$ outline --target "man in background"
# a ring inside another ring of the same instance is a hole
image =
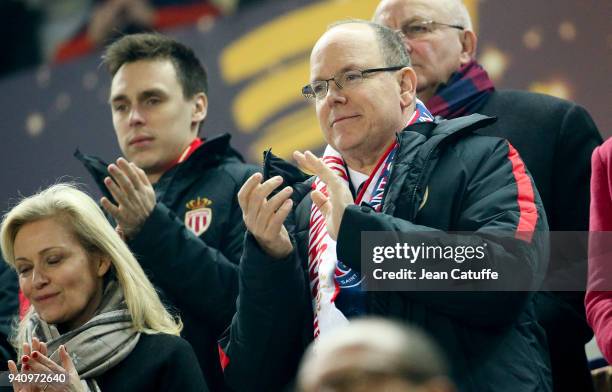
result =
[[[603,140],[587,111],[574,103],[544,95],[518,91],[497,90],[483,68],[476,60],[477,37],[473,30],[470,16],[461,0],[382,0],[372,19],[393,29],[401,31],[417,75],[417,95],[434,115],[449,119],[474,113],[497,117],[498,121],[479,130],[477,133],[505,138],[517,149],[532,175],[543,202],[551,231],[588,231],[590,159],[592,151]],[[587,263],[586,243],[579,238],[574,241],[561,241],[552,234],[551,239],[551,257],[543,292],[536,296],[536,309],[538,320],[546,329],[550,351],[555,391],[592,391],[584,346],[593,336],[586,322],[583,302]]]

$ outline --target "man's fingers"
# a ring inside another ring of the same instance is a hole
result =
[[[294,159],[297,163],[299,168],[304,171],[315,174],[315,171],[311,164],[306,158],[303,152],[298,151],[294,151],[293,156]]]
[[[266,227],[266,234],[270,235],[274,235],[278,236],[284,229],[283,224],[291,210],[294,202],[290,199],[286,199],[282,204],[277,210],[270,218]]]
[[[139,175],[135,169],[135,165],[130,163],[123,158],[118,158],[116,162],[117,166],[123,173],[127,178],[132,187],[139,190],[141,181]]]
[[[273,212],[277,211],[280,207],[292,194],[293,190],[290,186],[287,186],[279,192],[268,200],[267,204],[267,208],[268,208]]]
[[[270,209],[267,209],[268,201],[268,197],[276,188],[282,184],[283,179],[279,176],[276,176],[256,186],[251,193],[247,201],[246,210],[247,211],[245,223],[251,232],[265,230],[263,226],[267,221],[270,213]],[[263,213],[262,217],[259,216]]]
[[[100,198],[100,202],[103,208],[112,216],[116,221],[119,215],[119,207],[113,204],[108,198],[104,197]]]
[[[293,191],[292,187],[287,186],[278,193],[269,199],[263,206],[259,211],[256,221],[256,226],[267,229],[272,216],[274,216],[283,204],[291,195]]]
[[[302,170],[314,173],[314,169],[309,166],[311,166],[302,152],[298,151],[294,151],[293,156],[299,167]]]
[[[142,169],[138,167],[132,162],[130,164],[134,169],[138,176],[141,182],[146,185],[150,185],[150,182],[146,174]]]
[[[342,180],[340,176],[324,163],[324,162],[309,151],[306,151],[303,155],[298,152],[294,153],[295,157],[305,162],[308,167],[312,168],[312,170],[323,182],[327,187],[327,192],[329,199],[329,207],[322,206],[325,204],[323,199],[319,198],[318,199],[321,203],[322,207],[320,207],[322,211],[326,208],[331,208],[331,204],[337,207],[337,212],[344,210],[345,206],[354,202],[353,197],[345,181]]]
[[[257,172],[245,182],[238,193],[238,201],[243,213],[243,218],[247,228],[264,248],[270,246],[269,252],[272,256],[279,252],[284,255],[286,250],[291,251],[291,245],[287,241],[287,233],[283,225],[284,221],[291,210],[292,202],[289,198],[293,188],[287,187],[268,199],[269,195],[282,184],[283,180],[280,176],[276,176],[262,183],[263,175]]]
[[[302,152],[294,151],[293,156],[297,163],[300,168],[306,170],[315,174],[319,176],[318,170],[319,172],[321,169],[318,163],[320,163],[324,166],[326,165],[319,161],[320,160],[309,151]]]
[[[123,193],[133,193],[135,188],[134,184],[124,169],[115,164],[111,164],[108,166],[108,170],[114,181]],[[128,168],[130,168],[126,161],[124,161]]]
[[[250,195],[254,188],[259,184],[260,184],[263,177],[261,173],[255,173],[245,181],[237,195],[238,201],[243,213],[246,213],[247,209],[247,202]]]
[[[339,176],[320,159],[311,152],[307,150],[304,154],[305,159],[313,169],[316,175],[324,182],[330,187],[338,185],[342,183],[339,180]]]
[[[317,206],[324,216],[328,216],[331,212],[331,204],[328,198],[321,192],[316,190],[311,192],[311,197],[316,206]]]
[[[116,202],[120,205],[127,205],[127,199],[125,194],[113,179],[109,177],[104,177],[104,184],[111,194]]]
[[[258,186],[254,189],[249,198],[249,202],[253,202],[258,203],[265,199],[278,187],[282,184],[283,180],[281,176],[276,176],[269,179]]]
[[[303,169],[312,172],[322,180],[329,187],[335,187],[341,184],[338,175],[319,158],[309,151],[302,153],[296,150],[293,155],[299,166]]]
[[[115,230],[116,232],[123,241],[126,241],[126,237],[124,231],[120,225],[117,225],[115,228]]]
[[[256,173],[243,185],[238,195],[239,204],[240,204],[247,227],[253,224],[259,213],[260,208],[266,203],[266,197],[277,187],[282,183],[282,178],[279,176],[274,177],[260,184],[262,174]]]

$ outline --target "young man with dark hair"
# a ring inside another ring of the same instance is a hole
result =
[[[216,342],[216,338],[229,324],[234,313],[237,288],[237,266],[242,250],[244,227],[236,195],[242,184],[256,169],[243,163],[242,157],[230,147],[228,134],[205,140],[198,137],[199,128],[206,117],[208,105],[206,72],[191,49],[169,38],[156,34],[127,35],[109,46],[104,57],[104,62],[112,76],[112,81],[109,101],[117,139],[124,156],[109,165],[96,158],[76,153],[99,184],[104,194],[101,204],[117,223],[117,230],[122,233],[148,275],[167,301],[178,310],[185,325],[184,336],[194,347],[210,390],[224,390]]]
[[[201,92],[208,94],[207,72],[191,49],[163,35],[145,34],[135,34],[126,39],[122,39],[109,46],[105,52],[103,60],[109,73],[114,76],[124,64],[142,60],[166,59],[171,61],[175,68],[177,79],[181,85],[184,96],[187,99]]]

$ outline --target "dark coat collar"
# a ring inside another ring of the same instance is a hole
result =
[[[206,168],[218,165],[223,159],[233,158],[240,162],[245,162],[240,154],[230,146],[230,142],[231,136],[226,133],[206,140],[204,144],[194,151],[190,157],[184,162],[170,169],[163,175],[155,186],[156,189],[161,187],[166,189],[172,178],[179,172],[186,173],[197,173]],[[110,200],[114,200],[104,184],[104,178],[110,175],[107,169],[108,163],[97,157],[82,153],[78,148],[73,155],[82,162],[85,167],[91,174],[102,193]]]

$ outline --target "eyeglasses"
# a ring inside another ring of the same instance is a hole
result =
[[[463,26],[451,24],[441,23],[430,20],[428,21],[414,21],[410,23],[403,26],[400,31],[406,39],[416,39],[431,33],[436,30],[442,27],[447,27],[457,29],[462,31],[466,29]]]
[[[326,80],[318,80],[307,85],[302,88],[302,95],[309,100],[322,99],[326,96],[329,88],[329,82],[333,80],[339,89],[348,88],[360,84],[367,74],[378,72],[398,71],[406,66],[401,65],[399,66],[381,68],[374,68],[362,70],[350,70]]]

